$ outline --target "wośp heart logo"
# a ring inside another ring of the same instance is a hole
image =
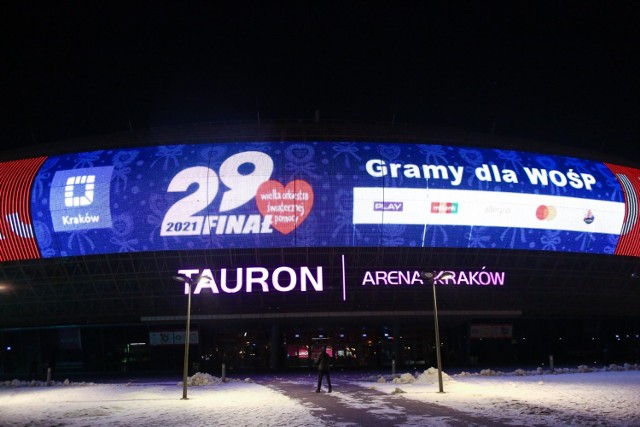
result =
[[[308,216],[313,206],[314,200],[314,194],[313,189],[305,180],[295,180],[290,182],[285,186],[279,182],[274,180],[269,180],[259,186],[256,193],[256,200],[259,211],[263,216],[268,215],[272,215],[272,227],[284,234],[288,234],[298,227]]]

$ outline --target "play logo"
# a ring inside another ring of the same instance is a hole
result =
[[[374,211],[383,211],[402,212],[403,210],[403,202],[391,202],[375,201],[374,204]]]

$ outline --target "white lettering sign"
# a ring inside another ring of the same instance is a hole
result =
[[[503,286],[505,282],[505,272],[496,272],[486,271],[484,267],[483,269],[475,271],[449,271],[449,270],[438,272],[435,276],[435,284],[442,285],[462,285],[485,286]],[[416,270],[401,271],[397,270],[384,271],[379,270],[375,271],[366,271],[361,282],[363,286],[402,286],[425,285],[424,281],[420,276],[420,272]]]
[[[219,270],[219,275],[217,281],[211,269],[184,269],[178,270],[178,274],[186,276],[195,281],[197,277],[207,277],[212,279],[198,280],[193,291],[194,296],[206,290],[214,294],[225,293],[236,293],[242,291],[247,293],[260,292],[288,292],[296,290],[303,292],[310,290],[318,292],[323,292],[323,266],[315,266],[315,271],[308,267],[303,266],[298,269],[285,266],[281,266],[272,271],[262,267],[253,267],[230,269],[223,268]],[[189,294],[189,284],[185,284],[185,294]]]

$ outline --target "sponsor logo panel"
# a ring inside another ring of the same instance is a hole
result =
[[[372,188],[355,187],[354,191],[353,224],[380,224],[387,223],[413,225],[446,225],[465,226],[510,227],[615,234],[619,233],[624,214],[625,203],[572,197],[511,193],[490,191],[444,190]],[[394,208],[397,215],[382,215]],[[396,209],[402,202],[402,210]]]

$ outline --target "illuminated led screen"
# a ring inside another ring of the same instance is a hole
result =
[[[638,170],[581,159],[514,151],[420,144],[342,143],[311,142],[297,143],[262,143],[191,144],[98,151],[47,157],[33,178],[28,178],[30,218],[20,218],[36,241],[41,258],[142,251],[235,248],[387,246],[392,247],[442,247],[543,250],[639,256],[637,213]],[[12,212],[3,204],[3,261],[11,250],[5,235],[16,235],[8,227]]]

